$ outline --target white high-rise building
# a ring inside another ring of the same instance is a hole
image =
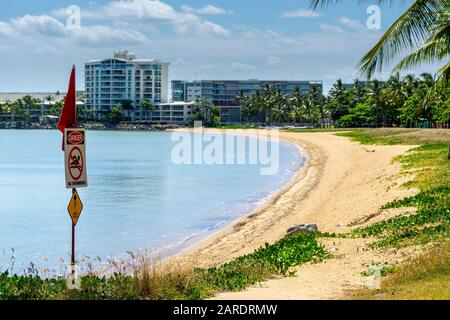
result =
[[[114,105],[121,103],[124,107],[123,113],[126,118],[130,120],[140,120],[145,112],[141,106],[142,102],[146,100],[152,104],[166,103],[168,100],[168,68],[169,64],[156,59],[137,59],[135,55],[126,51],[114,52],[113,58],[89,61],[85,65],[85,109],[92,112],[95,120],[103,120],[107,112],[109,112]]]

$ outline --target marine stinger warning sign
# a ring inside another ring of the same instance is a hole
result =
[[[67,208],[71,218],[74,225],[76,225],[79,218],[83,209],[83,203],[82,203],[76,190],[75,190],[69,203],[68,208]]]
[[[65,129],[64,135],[65,149],[65,166],[66,188],[74,188],[87,187],[86,157],[85,146],[85,130],[80,128],[72,128],[68,129]]]

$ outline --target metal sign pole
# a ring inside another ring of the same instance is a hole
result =
[[[71,270],[73,278],[72,279],[73,284],[75,284],[75,224],[72,220],[72,234],[71,253]],[[73,188],[72,191],[73,194],[75,194],[77,189]]]

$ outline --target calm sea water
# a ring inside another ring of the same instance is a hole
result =
[[[176,142],[171,141],[171,133],[90,131],[87,134],[87,163],[89,187],[78,191],[85,206],[77,226],[77,256],[99,257],[104,261],[107,257],[124,255],[126,251],[175,247],[197,240],[251,210],[283,186],[304,163],[305,158],[294,145],[280,142],[280,169],[276,176],[261,176],[259,165],[174,165],[171,160],[171,151]],[[72,191],[65,189],[61,135],[59,131],[21,130],[0,130],[0,271],[8,269],[14,255],[14,271],[21,272],[32,262],[39,267],[59,268],[61,259],[69,260],[71,222],[66,208]]]

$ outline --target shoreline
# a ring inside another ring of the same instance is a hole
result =
[[[186,261],[193,263],[197,266],[207,267],[223,263],[227,260],[231,260],[231,258],[224,259],[223,261],[212,261],[205,263],[197,261],[195,257],[202,249],[206,248],[215,243],[224,236],[232,234],[242,225],[255,218],[269,209],[290,190],[311,174],[310,168],[313,150],[308,144],[300,145],[285,137],[280,136],[280,140],[296,147],[299,153],[305,157],[306,161],[285,184],[271,195],[260,205],[246,213],[231,221],[222,227],[201,239],[184,248],[179,252],[164,258],[164,261],[170,262],[176,260]],[[225,131],[232,134],[250,136],[254,136],[254,132],[245,132],[248,130],[234,129],[204,129],[204,131],[213,130]],[[175,129],[178,131],[191,130],[193,129]],[[256,129],[256,131],[261,130],[265,129]],[[309,177],[315,181],[315,178]],[[310,189],[305,189],[306,192]],[[254,250],[250,250],[249,253]]]
[[[159,248],[154,249],[144,248],[139,249],[135,252],[138,256],[143,252],[151,252],[151,259],[155,259],[161,264],[170,263],[175,259],[185,256],[185,254],[218,236],[223,232],[227,232],[228,229],[233,227],[244,219],[250,216],[257,215],[259,212],[264,211],[280,198],[286,192],[303,178],[310,162],[310,157],[307,151],[301,146],[287,139],[280,139],[280,142],[285,143],[295,148],[299,158],[304,158],[305,160],[301,167],[294,171],[291,177],[279,187],[273,190],[263,198],[254,204],[254,208],[237,215],[229,220],[220,222],[205,229],[188,236],[184,239],[172,244]],[[233,135],[255,136],[245,130],[235,129],[218,129],[204,128],[202,132],[215,131],[227,131]],[[192,131],[195,129],[189,128],[177,128],[163,131],[163,132],[182,131]],[[102,274],[107,273],[111,266],[107,265],[105,268],[101,268],[95,274]],[[117,261],[126,262],[130,260],[116,255]],[[266,135],[258,137],[258,139],[268,139]]]
[[[288,181],[279,188],[275,190],[259,201],[254,208],[228,221],[222,222],[209,228],[210,230],[203,232],[202,231],[195,234],[178,244],[174,245],[173,253],[170,253],[161,260],[169,261],[173,259],[183,258],[187,254],[189,255],[191,251],[195,251],[203,245],[207,244],[211,241],[223,233],[226,233],[236,225],[251,216],[255,216],[269,208],[274,203],[305,176],[309,162],[309,156],[305,150],[300,146],[294,143],[287,141],[282,141],[289,144],[290,144],[298,149],[299,154],[305,156],[305,163],[290,177]],[[204,232],[204,236],[200,235]],[[198,235],[199,239],[195,239]],[[233,134],[237,134],[234,131]]]
[[[367,224],[401,214],[404,209],[380,210],[383,205],[391,201],[414,195],[418,190],[401,188],[401,186],[412,178],[400,175],[401,165],[391,161],[416,146],[401,145],[374,145],[366,146],[335,135],[331,133],[298,133],[280,132],[280,139],[299,145],[309,160],[279,194],[275,196],[262,207],[240,218],[222,230],[200,241],[168,261],[199,267],[210,267],[220,265],[236,258],[250,253],[267,243],[273,243],[285,236],[288,227],[298,223],[317,223],[320,232],[344,233],[353,229],[352,223],[362,217],[370,217],[363,224]],[[416,253],[416,248],[404,251],[368,250],[364,249],[371,239],[323,239],[319,242],[337,258],[330,259],[318,264],[306,264],[293,268],[296,272],[294,277],[276,278],[250,287],[243,291],[219,293],[214,299],[237,300],[280,299],[338,299],[350,290],[364,288],[367,279],[360,273],[365,270],[367,265],[400,261]],[[246,134],[245,130],[236,130],[242,134]]]

